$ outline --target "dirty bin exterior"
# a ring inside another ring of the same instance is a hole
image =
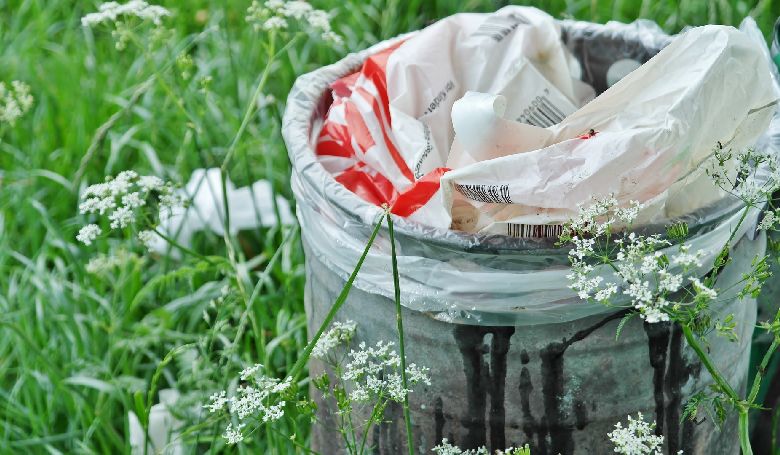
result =
[[[612,453],[612,447],[606,436],[615,423],[638,411],[657,420],[659,430],[666,436],[665,453],[674,454],[683,449],[686,454],[731,455],[739,453],[736,414],[732,414],[719,432],[709,419],[698,425],[688,420],[680,422],[682,407],[689,397],[713,382],[685,342],[680,329],[666,324],[645,325],[637,317],[629,321],[616,342],[615,336],[621,313],[597,315],[566,323],[525,326],[483,326],[440,322],[427,313],[403,309],[407,360],[431,368],[432,386],[420,386],[409,396],[416,453],[427,453],[444,438],[464,449],[485,446],[492,450],[529,443],[535,455]],[[380,340],[397,340],[393,299],[353,289],[336,319],[359,321],[356,340],[372,344]],[[713,338],[712,353],[729,382],[743,392],[746,386],[752,328],[755,321],[755,301],[733,301],[723,312],[733,312],[740,323],[737,331],[743,335],[738,343]],[[307,245],[307,272],[306,305],[310,334],[315,332],[346,282],[315,257]],[[405,427],[400,406],[389,407],[384,417],[389,422],[374,429],[369,441],[382,455],[406,453]],[[312,448],[320,453],[345,453],[334,419],[336,409],[331,401],[318,402],[320,422],[313,427]],[[740,258],[722,273],[722,279],[738,280],[743,269],[764,247],[764,239],[744,240],[736,247]],[[312,361],[311,373],[314,378],[325,368],[320,361]],[[321,395],[315,390],[311,391],[316,401]]]
[[[679,420],[685,400],[713,383],[676,327],[662,323],[647,326],[636,317],[629,321],[616,341],[615,333],[623,314],[602,306],[579,302],[567,286],[567,252],[554,249],[551,243],[437,230],[395,217],[407,360],[431,368],[432,386],[418,386],[409,398],[416,452],[427,453],[444,438],[464,449],[484,446],[492,450],[529,443],[534,455],[611,453],[613,449],[606,436],[615,423],[639,412],[655,420],[666,438],[665,453],[731,455],[739,452],[735,414],[718,431],[709,419],[694,423]],[[329,83],[358,69],[367,57],[395,43],[392,39],[299,78],[289,98],[282,129],[293,166],[292,183],[306,256],[306,309],[310,334],[316,332],[356,264],[382,209],[363,201],[336,182],[317,160],[312,145],[330,102]],[[597,86],[604,83],[610,64],[627,57],[643,63],[667,44],[670,38],[648,22],[600,25],[563,20],[561,37],[583,67],[583,79]],[[355,342],[397,341],[388,234],[382,228],[336,320],[354,320],[358,325]],[[750,345],[757,310],[754,299],[731,299],[716,311],[737,316],[739,342],[716,338],[710,339],[711,354],[729,382],[740,391],[746,387]],[[706,249],[710,265],[736,222],[740,207],[731,202],[691,217],[693,249]],[[765,236],[752,234],[757,210],[734,239],[731,263],[719,273],[719,288],[739,280],[754,256],[765,251]],[[394,454],[406,452],[406,435],[400,406],[386,409],[386,423],[375,428],[369,439],[373,453]],[[320,453],[343,453],[343,447],[334,418],[336,410],[332,401],[319,402],[318,419],[312,434],[312,448]],[[315,378],[325,366],[313,359],[310,372]],[[321,398],[318,391],[312,390],[314,400]]]

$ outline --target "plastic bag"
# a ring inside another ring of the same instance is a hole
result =
[[[691,29],[645,65],[631,57],[614,61],[596,78],[591,67],[606,58],[591,49],[595,57],[582,66],[564,44],[560,25],[545,13],[529,7],[506,7],[493,14],[457,14],[369,57],[361,70],[334,83],[334,100],[317,147],[324,165],[348,188],[370,202],[392,204],[393,212],[429,226],[520,236],[556,236],[560,226],[594,195],[613,195],[622,203],[637,199],[647,206],[640,219],[647,224],[691,212],[723,197],[704,174],[702,165],[717,143],[738,149],[753,144],[774,113],[777,96],[768,73],[752,71],[758,65],[765,65],[763,51],[746,35],[730,27],[708,26]],[[636,48],[640,59],[649,58],[656,49]],[[594,93],[590,86],[601,88],[615,83],[590,103]],[[662,33],[655,32],[653,47],[665,45]],[[532,229],[545,224],[553,229]]]

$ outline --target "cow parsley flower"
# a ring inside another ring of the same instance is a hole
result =
[[[760,230],[770,230],[774,228],[777,223],[780,219],[778,219],[777,211],[766,211],[763,215],[762,221],[758,224],[757,229]]]
[[[724,149],[719,145],[715,150],[705,169],[712,180],[721,190],[741,200],[748,206],[759,206],[771,199],[773,193],[780,188],[780,157],[765,150],[749,149],[737,152]]]
[[[234,394],[229,396],[226,391],[220,391],[211,395],[208,403],[202,406],[212,413],[226,411],[240,422],[252,418],[256,418],[263,422],[271,422],[281,419],[284,415],[284,408],[287,403],[281,396],[291,387],[292,381],[291,377],[282,380],[264,375],[260,364],[255,364],[241,371],[239,377],[242,383],[236,390]],[[229,444],[234,444],[242,441],[244,437],[241,430],[246,425],[242,422],[235,426],[229,425],[223,436]]]
[[[156,25],[161,25],[162,19],[171,15],[170,11],[163,7],[149,4],[145,1],[141,0],[131,0],[124,4],[112,1],[101,4],[98,8],[98,12],[88,14],[81,19],[82,26],[91,27],[103,23],[113,23],[124,17],[134,17],[144,21],[149,21]]]
[[[351,383],[352,387],[350,398],[356,402],[369,402],[384,396],[396,402],[402,402],[411,390],[404,388],[401,374],[399,370],[401,362],[397,352],[392,349],[395,343],[379,341],[374,347],[367,346],[365,342],[361,342],[358,350],[353,350],[347,355],[351,360],[345,365],[343,378]],[[407,382],[410,387],[422,382],[430,386],[429,369],[411,364],[406,368]]]
[[[342,43],[341,37],[332,30],[329,14],[325,11],[313,8],[308,2],[301,0],[291,0],[287,1],[277,0],[269,0],[264,3],[254,0],[247,10],[246,21],[251,24],[256,31],[279,32],[286,30],[295,23],[300,30],[313,30],[319,33],[322,40],[335,45]]]
[[[608,305],[612,297],[618,294],[625,296],[633,307],[647,323],[668,321],[670,308],[678,308],[678,302],[669,301],[670,296],[682,289],[686,274],[690,274],[697,267],[701,267],[704,254],[701,250],[692,254],[688,245],[679,245],[677,253],[668,256],[662,249],[672,246],[671,242],[657,235],[640,235],[634,232],[626,233],[615,232],[615,225],[633,222],[641,205],[635,203],[624,209],[615,208],[616,201],[611,198],[596,201],[592,207],[582,208],[579,216],[569,224],[569,233],[561,235],[561,241],[571,243],[572,249],[568,252],[572,271],[567,277],[570,281],[569,288],[576,292],[580,299],[591,300]],[[713,290],[705,287],[694,277],[689,279],[699,299],[712,300],[715,294]],[[604,274],[608,269],[615,272],[608,277]]]
[[[17,120],[27,113],[31,109],[34,102],[33,96],[30,93],[30,87],[25,83],[18,81],[12,81],[9,88],[4,82],[0,82],[0,124],[5,123],[14,126]]]
[[[157,239],[157,234],[152,230],[143,230],[138,233],[138,239],[147,249],[151,249]]]
[[[627,427],[623,427],[621,422],[615,423],[615,429],[607,435],[615,447],[613,452],[624,455],[662,455],[662,448],[664,437],[655,435],[654,431],[656,426],[655,422],[649,423],[644,421],[642,413],[638,413],[636,419],[629,415]]]
[[[101,228],[95,224],[88,224],[80,229],[79,233],[77,234],[76,239],[81,242],[88,246],[92,244],[92,243],[102,232]]]
[[[212,413],[220,411],[226,408],[229,403],[229,400],[226,395],[225,391],[213,393],[209,399],[210,403],[204,405],[204,408],[208,409],[208,411]]]
[[[106,181],[89,186],[83,191],[79,210],[81,214],[105,216],[110,223],[110,228],[119,230],[134,226],[139,229],[138,238],[147,248],[156,241],[156,235],[151,229],[147,229],[149,221],[154,223],[158,214],[154,207],[171,209],[183,205],[183,199],[175,190],[174,186],[155,176],[140,176],[137,172],[130,170],[120,172],[114,179],[109,177]],[[82,236],[87,240],[91,230]],[[150,210],[145,208],[151,204]]]
[[[235,426],[231,423],[226,427],[224,434],[223,432],[223,437],[229,445],[234,445],[239,443],[244,440],[244,436],[242,430],[245,426],[245,424],[239,424]]]
[[[454,445],[450,444],[447,438],[443,438],[440,445],[438,445],[432,448],[432,452],[437,455],[490,455],[489,450],[483,446],[476,449],[468,449],[464,450]],[[494,455],[531,455],[530,447],[526,444],[525,446],[516,448],[510,447],[503,450],[496,450]]]
[[[344,322],[335,322],[330,330],[321,336],[311,353],[312,357],[323,359],[332,349],[341,344],[348,344],[354,336],[356,331],[357,325],[354,321],[349,320]]]

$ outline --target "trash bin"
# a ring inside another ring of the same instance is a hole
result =
[[[616,328],[623,315],[611,308],[579,301],[568,287],[568,252],[554,247],[553,240],[527,239],[435,229],[394,216],[407,360],[431,368],[432,386],[417,387],[409,399],[416,452],[427,453],[444,438],[464,449],[485,446],[491,450],[530,443],[533,455],[611,453],[612,447],[606,436],[616,423],[638,412],[656,420],[668,453],[732,455],[739,452],[736,413],[718,431],[709,419],[699,422],[681,421],[682,407],[688,398],[713,382],[687,345],[679,329],[667,323],[644,325],[638,317],[629,321],[616,341]],[[310,334],[316,331],[358,261],[382,209],[364,201],[335,181],[318,161],[312,147],[331,100],[329,83],[356,70],[367,57],[394,44],[392,39],[299,78],[289,96],[282,129],[293,167],[292,182],[306,257],[307,284],[305,302]],[[642,20],[631,24],[561,21],[563,41],[581,63],[582,79],[602,91],[615,75],[614,63],[628,58],[642,64],[671,40],[653,24]],[[357,321],[356,342],[397,341],[389,240],[386,229],[382,228],[337,319]],[[719,313],[736,315],[739,342],[712,337],[710,348],[714,361],[723,368],[725,378],[738,390],[745,390],[756,303],[753,299],[732,300],[717,309]],[[740,204],[727,200],[687,216],[694,248],[706,250],[710,265],[739,217]],[[758,211],[753,211],[734,240],[730,263],[720,273],[718,287],[724,289],[750,268],[752,258],[766,249],[765,235],[753,232]],[[376,427],[368,440],[378,454],[394,454],[406,452],[405,429],[400,405],[386,409],[386,423]],[[319,402],[319,423],[313,427],[312,448],[321,453],[338,453],[344,450],[336,429],[334,404]],[[311,361],[312,377],[324,370],[322,363]]]

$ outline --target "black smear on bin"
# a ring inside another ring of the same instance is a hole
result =
[[[474,449],[487,445],[487,437],[488,425],[490,430],[490,452],[505,448],[505,388],[507,368],[507,354],[510,348],[510,339],[516,329],[512,326],[502,327],[488,327],[457,325],[453,334],[462,356],[466,385],[468,407],[460,421],[467,431],[464,441],[460,441],[460,447],[464,449]],[[484,338],[489,334],[493,335],[490,346],[485,345]],[[489,416],[486,421],[487,399],[490,394],[490,409]],[[483,355],[489,353],[489,362],[485,362]]]
[[[667,435],[664,430],[665,408],[664,381],[666,373],[667,353],[669,349],[670,329],[670,323],[666,322],[649,324],[644,322],[643,326],[648,338],[649,358],[650,363],[653,370],[653,386],[655,406],[655,420],[657,424],[655,432],[656,435]]]
[[[441,444],[443,437],[443,429],[445,424],[445,420],[443,412],[443,401],[441,397],[437,397],[435,401],[435,412],[434,416],[435,428],[435,437],[434,441],[435,445]]]
[[[612,321],[623,317],[629,312],[624,310],[608,316],[592,326],[577,332],[571,337],[560,342],[550,343],[540,351],[540,357],[542,361],[542,390],[545,413],[543,426],[550,440],[551,445],[549,454],[568,454],[574,452],[573,431],[576,425],[566,420],[567,414],[561,407],[560,403],[564,390],[564,353],[571,345],[584,339],[600,328]],[[577,426],[584,428],[585,422],[578,422]],[[545,451],[539,455],[546,455]]]

